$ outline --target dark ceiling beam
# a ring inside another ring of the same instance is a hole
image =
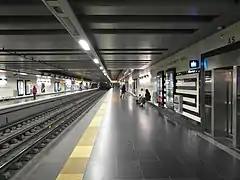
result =
[[[104,60],[107,62],[149,62],[152,60]]]
[[[18,53],[19,55],[28,56],[48,56],[55,55],[53,56],[58,55],[85,55],[87,54],[82,52],[80,53]],[[1,57],[1,55],[4,56],[13,56],[10,54],[6,55],[8,54],[0,54]]]
[[[147,63],[152,61],[106,61],[106,63],[110,64],[111,63]]]
[[[99,53],[102,55],[160,55],[163,53],[161,52],[134,52],[136,53],[130,52],[131,53],[127,52],[119,52],[117,53]]]
[[[14,30],[8,29],[10,30],[0,30],[0,35],[54,35],[58,34],[59,35],[64,34],[68,35],[68,32],[64,29],[33,29],[29,30],[31,29],[26,30],[22,29],[18,30]]]
[[[128,48],[120,49],[115,48],[113,49],[99,49],[99,52],[108,51],[166,51],[169,49],[167,48],[139,48],[133,49],[134,48],[129,49],[131,48],[127,49]]]
[[[136,22],[151,23],[156,22],[154,23],[171,22],[176,22],[180,23],[193,22],[197,23],[198,22],[210,22],[218,16],[214,15],[77,15],[78,19],[81,21],[95,23],[122,23],[127,22],[131,23]],[[50,23],[59,22],[53,16],[45,15],[35,15],[29,16],[23,15],[19,15],[17,16],[0,16],[0,22],[4,24],[9,24],[16,23],[14,24],[27,23]]]
[[[117,70],[130,69],[128,68],[135,69],[139,69],[143,66],[124,66],[122,67],[108,67],[108,70]]]
[[[92,6],[115,6],[120,5],[137,6],[141,5],[144,6],[142,7],[151,5],[152,6],[178,6],[180,2],[182,6],[194,7],[198,5],[199,6],[200,5],[208,7],[208,6],[219,5],[223,6],[224,5],[233,5],[237,4],[238,1],[236,0],[210,0],[212,1],[206,0],[200,0],[202,1],[196,0],[181,0],[181,2],[178,1],[180,0],[147,0],[149,1],[143,0],[130,0],[132,1],[124,0],[83,0],[79,1],[75,0],[74,2],[73,0],[73,6],[85,6],[83,5]]]
[[[71,52],[73,51],[76,52],[74,51],[79,52],[83,52],[80,48],[78,49],[6,49],[5,47],[5,50],[13,52],[65,52],[63,51]],[[0,52],[2,51],[1,49]]]
[[[196,23],[201,22],[210,22],[218,16],[210,15],[89,15],[87,16],[78,16],[78,18],[82,21],[87,21],[93,23],[123,23],[127,22],[132,23],[136,22],[151,23],[156,22],[154,23],[171,22],[175,22],[179,23],[184,22],[184,23],[188,22],[192,22]]]
[[[22,1],[16,0],[0,0],[0,5],[14,5],[12,6],[17,5],[41,5],[41,2],[40,1],[26,0]]]
[[[52,63],[56,65],[57,64],[78,64],[76,65],[83,64],[81,65],[89,64],[89,61],[84,61],[86,62],[79,60],[78,62],[74,62],[66,60],[67,61],[44,61],[47,63]],[[40,65],[36,62],[24,61],[4,61],[6,62],[1,61],[0,63],[5,64],[12,64],[10,63],[19,64],[36,64]]]
[[[43,23],[41,22],[49,23],[58,22],[54,16],[48,15],[21,15],[15,16],[17,15],[13,16],[15,15],[11,16],[0,16],[0,22],[4,24],[10,24],[15,23],[17,24],[22,23],[26,23],[26,22],[30,24],[31,23],[39,23],[37,22]]]
[[[91,32],[95,34],[191,34],[197,31],[197,29],[92,29]]]

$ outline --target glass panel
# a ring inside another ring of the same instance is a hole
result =
[[[31,93],[32,88],[32,84],[30,80],[25,80],[25,95],[30,95]]]
[[[20,96],[24,95],[24,85],[23,80],[18,80],[17,83],[18,96]]]

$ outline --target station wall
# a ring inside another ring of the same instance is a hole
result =
[[[160,71],[165,71],[171,68],[175,68],[177,73],[180,72],[189,71],[189,60],[196,60],[200,61],[202,54],[215,49],[240,41],[240,21],[206,38],[188,47],[157,63],[142,71],[136,73],[132,75],[131,79],[137,79],[138,84],[136,92],[139,93],[140,88],[149,89],[152,96],[151,102],[157,106],[156,97],[155,95],[157,90],[157,73]],[[201,122],[200,116],[199,96],[200,93],[199,88],[199,71],[189,76],[179,74],[176,78],[176,84],[182,83],[181,85],[175,87],[176,94],[182,95],[184,99],[183,104],[184,108],[182,114],[183,115],[191,119],[196,121]],[[164,93],[166,93],[165,87],[166,83],[165,81],[164,88]],[[188,82],[190,78],[192,82]],[[186,80],[187,82],[183,82]]]
[[[35,85],[37,89],[37,94],[47,94],[56,92],[55,89],[55,82],[59,82],[59,91],[64,91],[79,90],[79,83],[81,82],[73,81],[75,82],[73,85],[71,80],[69,79],[59,79],[52,77],[45,77],[47,76],[38,77],[34,75],[14,75],[13,73],[9,72],[0,72],[0,98],[14,97],[19,96],[18,93],[18,80],[24,81],[23,82],[23,92],[24,92],[22,96],[26,96],[25,92],[26,86],[25,87],[26,81],[30,81],[30,90],[31,92],[34,85]],[[42,84],[43,82],[45,85],[45,92],[41,92]],[[86,86],[86,82],[83,82],[83,86]],[[32,94],[32,93],[33,92],[29,93]]]
[[[0,87],[0,97],[11,97],[18,96],[17,87],[17,82],[18,80],[22,80],[24,85],[23,87],[24,89],[24,93],[23,97],[25,94],[25,80],[29,80],[31,83],[31,90],[34,84],[37,88],[38,94],[41,94],[41,84],[40,86],[37,82],[37,77],[32,75],[23,76],[19,75],[15,76],[13,74],[9,73],[0,73],[0,77],[5,78],[6,78],[6,84],[1,84]],[[55,78],[51,78],[51,84],[45,86],[45,93],[53,93],[54,91],[54,82],[57,81]]]

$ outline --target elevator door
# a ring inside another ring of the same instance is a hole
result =
[[[231,137],[232,135],[232,118],[233,120],[232,111],[232,106],[233,102],[232,104],[233,98],[233,77],[232,70],[225,72],[227,73],[226,78],[227,78],[226,81],[227,81],[226,86],[226,99],[225,103],[227,110],[226,128],[225,131],[226,131],[226,135]]]
[[[215,134],[214,136],[223,136],[232,137],[232,116],[233,86],[233,80],[232,69],[216,69],[218,70],[214,70],[214,87],[213,85],[214,91],[213,101],[214,105],[214,115],[213,130]]]

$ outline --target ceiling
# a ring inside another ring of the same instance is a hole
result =
[[[186,0],[182,1],[176,0],[107,0],[69,0],[72,9],[93,48],[94,48],[100,60],[113,80],[118,79],[124,70],[131,69],[143,69],[150,65],[152,65],[179,50],[207,36],[216,31],[219,26],[226,26],[240,19],[238,11],[239,7],[238,1],[234,0]],[[73,38],[41,0],[0,0],[0,69],[17,69],[23,71],[42,72],[77,77],[81,77],[98,81],[107,79],[98,67]]]

